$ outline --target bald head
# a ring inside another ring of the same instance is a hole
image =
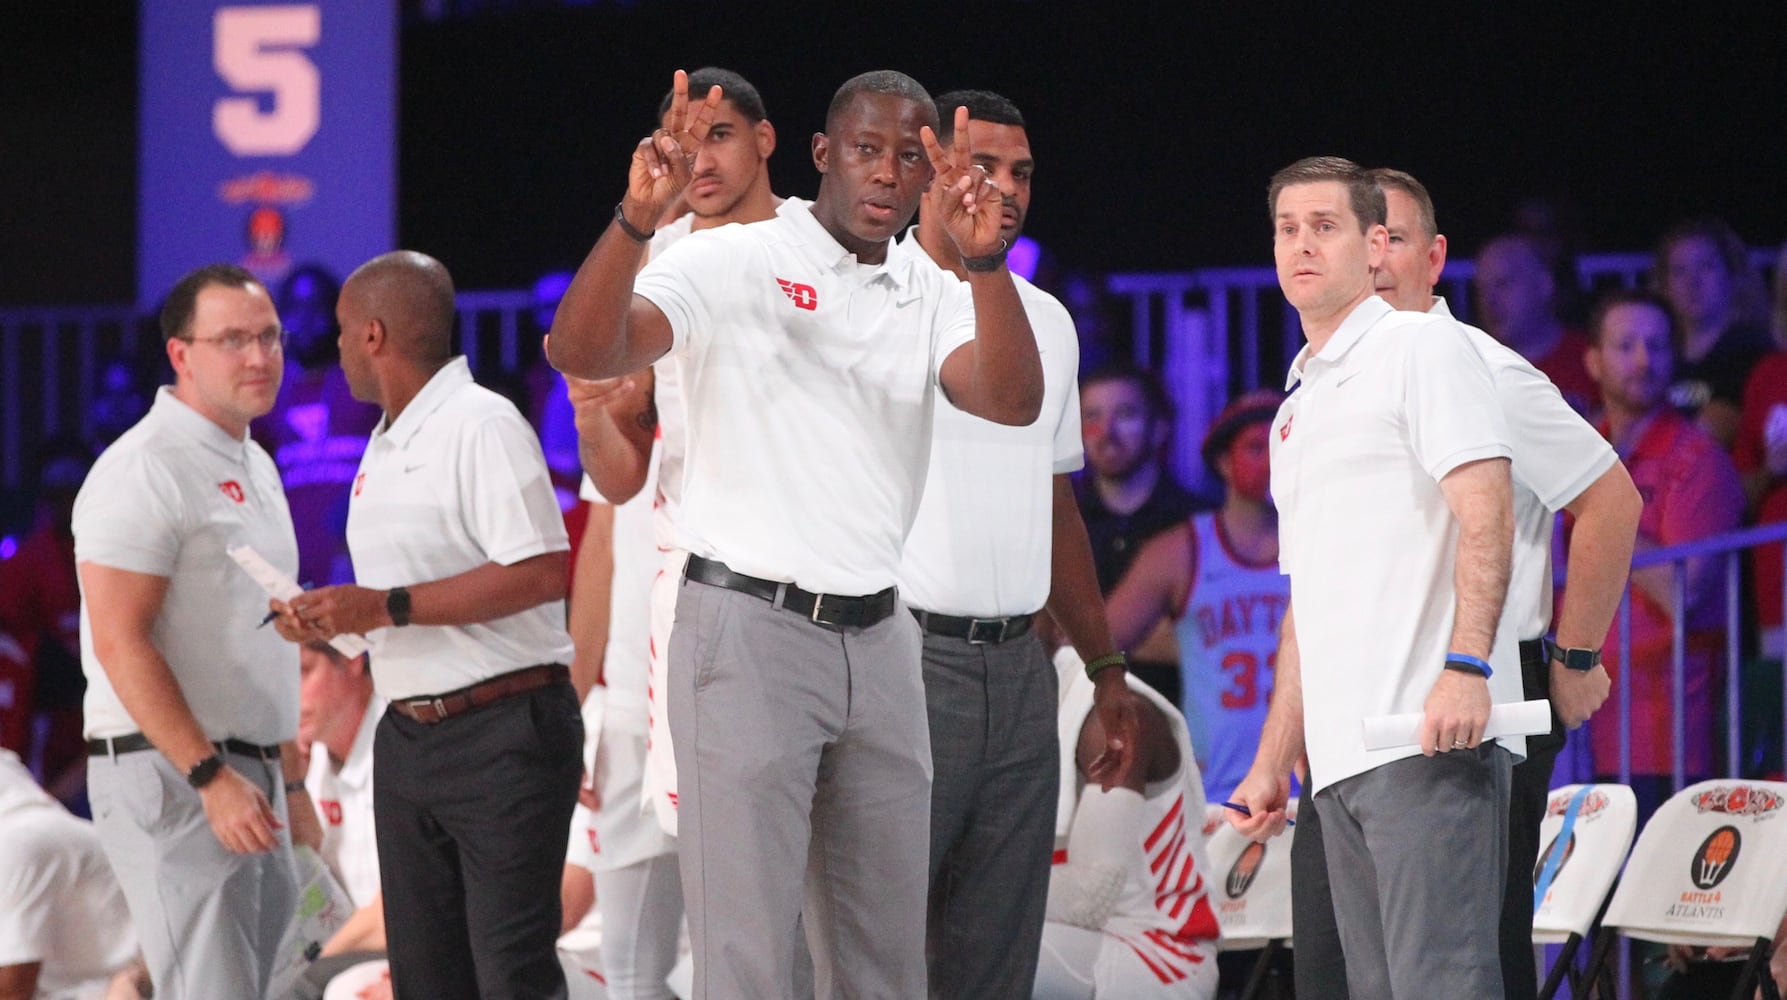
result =
[[[421,252],[399,250],[376,257],[354,270],[342,288],[342,298],[353,302],[359,315],[381,322],[392,345],[403,358],[420,362],[438,362],[450,358],[455,306],[455,289],[447,269],[437,260]]]

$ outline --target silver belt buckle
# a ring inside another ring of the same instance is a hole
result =
[[[1006,635],[1011,619],[1007,618],[984,619],[970,618],[967,640],[970,645],[1001,644],[1006,640]],[[982,626],[997,626],[989,637]]]
[[[435,721],[437,723],[444,720],[448,714],[442,698],[437,697],[428,702],[434,710],[436,716]]]
[[[815,624],[827,627],[835,627],[837,623],[821,618],[821,611],[826,594],[815,593],[813,607],[808,619]]]

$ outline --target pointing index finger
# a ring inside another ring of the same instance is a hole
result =
[[[967,106],[958,106],[954,113],[954,138],[950,155],[957,170],[966,171],[972,163],[972,144],[969,133],[970,116]]]
[[[673,135],[683,130],[684,124],[687,119],[688,89],[688,74],[679,68],[674,72],[671,102],[665,125],[668,132]]]

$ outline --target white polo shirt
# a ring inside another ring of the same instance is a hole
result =
[[[801,205],[767,221],[698,232],[680,241],[638,275],[634,289],[664,312],[673,331],[689,421],[678,546],[747,574],[797,584],[811,591],[848,595],[870,594],[896,583],[903,540],[914,515],[927,468],[933,406],[942,359],[975,335],[972,299],[965,283],[893,251],[881,265],[860,264]]]
[[[507,399],[474,383],[465,358],[456,357],[436,373],[392,424],[387,418],[375,428],[363,456],[350,499],[347,534],[358,583],[378,590],[441,580],[489,563],[511,565],[541,554],[569,550],[568,539],[536,434]],[[469,625],[387,627],[370,633],[374,682],[382,697],[395,700],[449,692],[516,669],[550,662],[569,663],[572,653],[563,600],[555,600],[497,619]]]
[[[676,547],[676,519],[681,501],[687,417],[676,355],[669,355],[654,363],[654,403],[658,416],[658,437],[661,453],[656,462],[658,473],[653,523],[657,546],[666,551]],[[648,250],[648,261],[656,259],[693,231],[694,214],[690,211],[655,231]],[[776,209],[776,214],[810,210],[811,202],[791,196],[783,199]]]
[[[1478,328],[1460,324],[1491,372],[1511,446],[1515,537],[1509,589],[1498,631],[1518,640],[1535,640],[1550,631],[1553,608],[1552,539],[1556,513],[1580,495],[1618,460],[1613,447],[1565,401],[1553,383],[1520,355]],[[1452,318],[1444,299],[1436,298],[1429,313]]]
[[[313,743],[305,785],[319,816],[323,837],[320,855],[341,881],[356,908],[370,904],[380,891],[380,875],[374,823],[372,750],[375,730],[388,702],[374,693],[370,698],[348,755],[337,771],[324,744]]]
[[[1056,299],[1015,274],[1013,278],[1033,330],[1043,365],[1044,398],[1039,419],[1025,428],[1001,425],[963,412],[938,394],[928,475],[917,515],[905,544],[899,583],[901,594],[913,607],[946,614],[977,617],[1002,617],[1036,612],[1047,602],[1051,579],[1053,488],[1051,475],[1072,472],[1084,466],[1077,382],[1079,355],[1077,336],[1069,313]],[[919,246],[914,228],[897,249],[952,278]]]
[[[91,823],[71,815],[37,786],[32,775],[12,752],[0,749],[0,966],[41,963],[35,997],[100,996],[107,978],[131,962],[138,946],[125,900]]]
[[[1419,751],[1418,747],[1365,751],[1361,721],[1369,716],[1420,711],[1444,664],[1454,622],[1457,525],[1438,483],[1448,472],[1469,462],[1512,456],[1491,373],[1459,324],[1449,318],[1395,310],[1375,295],[1350,312],[1321,353],[1299,352],[1286,383],[1293,391],[1275,418],[1271,440],[1272,493],[1280,511],[1280,564],[1290,578],[1302,675],[1305,735],[1317,789]],[[1499,629],[1491,657],[1490,697],[1498,704],[1522,699],[1516,635]]]
[[[168,590],[152,628],[152,642],[168,663],[186,701],[209,740],[235,738],[268,746],[295,738],[298,712],[298,651],[271,628],[258,626],[268,610],[266,595],[226,552],[232,546],[250,544],[278,570],[296,575],[298,558],[293,526],[276,467],[267,453],[247,436],[237,439],[175,397],[171,387],[161,388],[149,413],[102,453],[83,484],[73,510],[76,560],[168,579]],[[119,700],[93,647],[90,606],[83,591],[80,625],[83,670],[89,683],[84,698],[85,733],[88,738],[114,737],[141,731]]]

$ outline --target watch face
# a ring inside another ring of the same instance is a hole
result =
[[[1567,669],[1583,672],[1591,671],[1599,662],[1599,652],[1595,650],[1577,648],[1557,650],[1558,657]]]

